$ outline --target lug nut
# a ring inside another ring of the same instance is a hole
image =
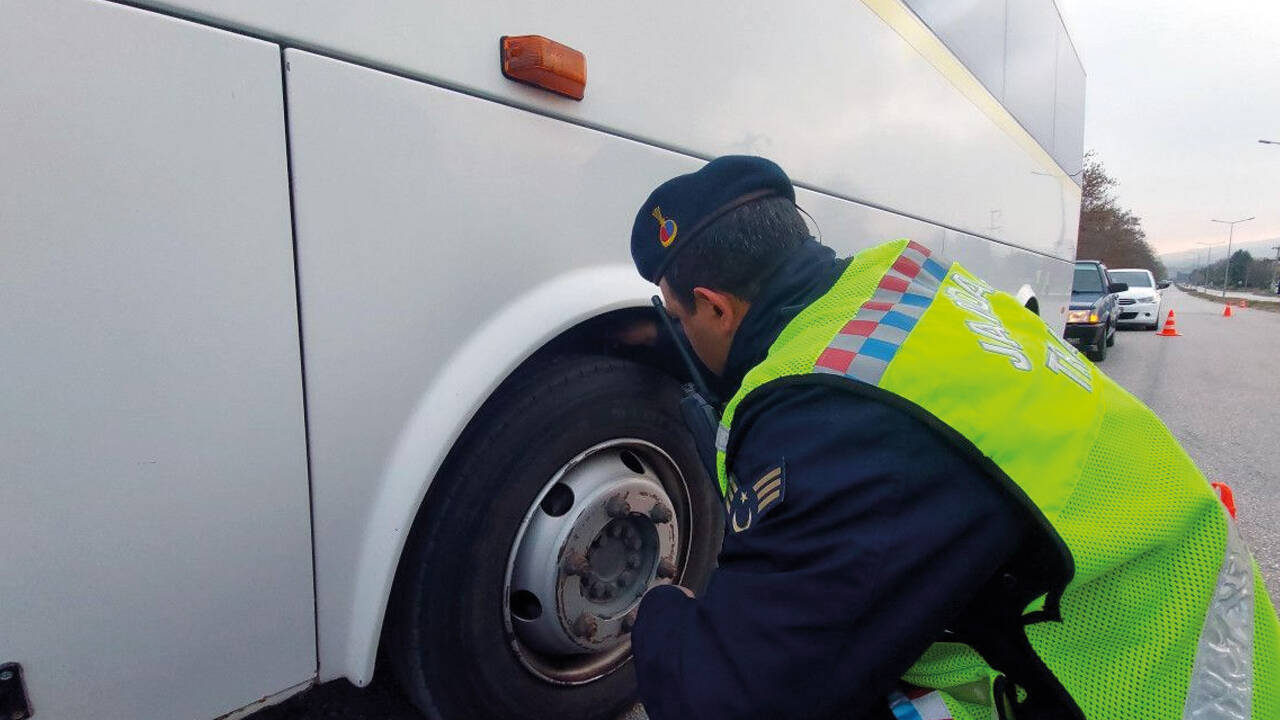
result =
[[[603,583],[603,587],[601,591],[601,599],[606,600],[612,600],[616,595],[617,589],[613,583]]]
[[[621,572],[617,581],[618,585],[623,588],[630,586],[635,578],[635,573],[629,570]]]
[[[609,517],[617,519],[624,518],[630,515],[631,511],[630,505],[622,495],[615,495],[609,499],[605,507],[606,512]]]
[[[639,567],[641,560],[640,554],[633,552],[634,553],[629,553],[626,559],[626,566],[629,568],[634,569]]]
[[[621,630],[625,633],[630,633],[634,627],[637,617],[637,609],[633,609],[624,616],[621,622]]]
[[[589,594],[589,598],[597,600],[605,598],[605,582],[598,580],[591,583]]]
[[[565,556],[562,568],[563,572],[569,576],[580,576],[584,577],[590,572],[590,563],[586,556],[577,551],[572,551]]]
[[[670,560],[666,558],[662,558],[658,564],[656,573],[658,578],[666,579],[670,579],[675,577],[677,569],[674,563]]]
[[[656,524],[664,524],[671,521],[672,517],[672,511],[664,505],[654,505],[649,514],[650,519]]]
[[[572,629],[573,633],[577,636],[584,639],[592,639],[595,635],[598,629],[598,625],[595,618],[585,613],[581,613],[573,624]]]

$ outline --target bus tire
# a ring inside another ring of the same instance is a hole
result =
[[[405,546],[383,636],[388,659],[405,693],[427,716],[444,720],[468,718],[614,718],[635,700],[636,681],[623,625],[608,617],[622,615],[656,578],[664,528],[674,528],[679,540],[667,543],[679,572],[670,580],[701,591],[714,565],[723,525],[719,492],[702,468],[679,411],[680,390],[675,380],[649,367],[614,358],[576,356],[557,359],[505,384],[470,424],[434,482]],[[628,533],[609,540],[610,525],[600,530],[586,555],[604,559],[609,543],[645,540],[640,552],[623,551],[627,568],[643,554],[629,582],[626,569],[612,577],[619,555],[576,578],[547,547],[548,538],[588,534],[593,522],[616,522]],[[583,628],[565,623],[571,602],[601,614],[596,642],[617,644],[596,652],[560,652],[566,641],[584,642]],[[636,484],[663,488],[671,518],[658,525],[668,512],[642,506],[622,515],[613,506],[606,521],[593,497],[622,495],[642,504],[664,493],[634,492]],[[528,579],[557,589],[544,593],[516,587]]]

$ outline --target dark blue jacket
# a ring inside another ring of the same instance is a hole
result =
[[[644,597],[632,636],[641,698],[651,718],[890,718],[886,698],[896,681],[957,616],[982,584],[1007,561],[1027,531],[1023,513],[982,471],[919,420],[885,404],[829,388],[790,385],[773,391],[739,441],[733,471],[745,488],[780,467],[786,492],[739,533],[727,526],[718,566],[702,596],[691,600],[673,587],[659,587]],[[786,323],[833,284],[845,266],[830,250],[812,241],[794,253],[769,280],[764,292],[752,305],[733,342],[722,390],[736,389],[746,371],[759,362]]]

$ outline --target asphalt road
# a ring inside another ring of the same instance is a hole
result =
[[[1272,599],[1280,606],[1280,479],[1280,349],[1280,314],[1233,308],[1233,318],[1221,318],[1222,305],[1193,297],[1171,288],[1164,293],[1163,315],[1174,309],[1181,337],[1161,337],[1150,331],[1121,331],[1101,369],[1157,412],[1209,479],[1227,482],[1235,491],[1242,529],[1265,576]],[[251,720],[319,720],[324,717],[357,720],[421,720],[402,698],[387,672],[378,672],[373,686],[360,691],[344,681],[333,682],[254,716]],[[644,720],[642,711],[634,711],[621,720]]]
[[[1195,298],[1172,287],[1165,291],[1162,315],[1173,309],[1181,337],[1161,337],[1150,331],[1121,331],[1107,359],[1097,366],[1153,409],[1164,421],[1208,479],[1228,483],[1235,492],[1240,525],[1267,582],[1272,601],[1280,606],[1280,361],[1280,314],[1234,307],[1231,319],[1222,317],[1223,305]]]

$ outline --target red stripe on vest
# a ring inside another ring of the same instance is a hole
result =
[[[921,270],[921,266],[905,256],[900,256],[893,265],[892,268],[903,275],[914,279]]]
[[[878,325],[876,321],[862,320],[855,319],[848,322],[841,330],[841,334],[852,335],[867,337],[875,330]]]
[[[909,285],[909,281],[905,279],[887,275],[882,278],[879,284],[879,288],[895,292],[905,293]]]
[[[827,348],[821,354],[816,361],[815,366],[833,370],[841,374],[847,373],[856,353],[844,350],[832,348]]]

